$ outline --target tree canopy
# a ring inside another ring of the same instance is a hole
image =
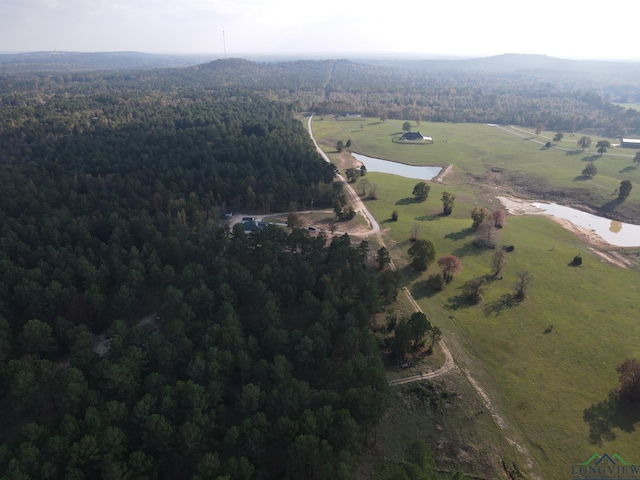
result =
[[[435,247],[431,241],[423,239],[419,239],[414,242],[408,250],[408,254],[412,260],[412,265],[419,270],[426,270],[435,259],[436,253]]]

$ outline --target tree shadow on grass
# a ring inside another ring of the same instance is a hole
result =
[[[611,200],[603,205],[600,209],[601,211],[608,212],[615,209],[619,205],[624,202],[624,200],[619,198],[618,198]]]
[[[574,156],[579,155],[584,153],[584,151],[579,149],[578,150],[574,150],[566,151],[565,155],[570,156]]]
[[[485,249],[480,247],[475,246],[472,242],[464,245],[458,248],[452,252],[452,255],[460,257],[471,255],[478,255],[482,253]]]
[[[416,203],[420,203],[414,198],[416,197],[406,197],[402,199],[401,199],[396,202],[396,205],[407,205]]]
[[[454,232],[447,234],[444,238],[456,241],[461,240],[466,238],[470,235],[474,233],[473,229],[469,227],[458,232]]]
[[[499,316],[504,310],[509,309],[519,304],[515,296],[509,293],[507,293],[502,295],[499,299],[488,304],[484,308],[484,312],[485,316],[496,315],[494,316]]]
[[[399,131],[401,132],[397,132],[389,134],[389,136],[395,136],[402,135],[406,132],[403,131]]]
[[[632,171],[634,171],[639,167],[633,166],[628,166],[620,170],[619,171],[620,174],[628,173]]]
[[[593,404],[588,408],[584,410],[583,419],[589,426],[589,442],[594,445],[600,445],[605,441],[612,441],[616,439],[616,434],[613,429],[617,429],[627,433],[631,433],[635,431],[635,424],[640,421],[640,410],[637,404],[631,403],[625,399],[621,399],[615,391],[611,391],[606,399],[597,404]]]
[[[403,275],[404,279],[404,285],[402,286],[412,283],[420,277],[424,273],[418,270],[410,264],[399,269],[399,272]]]
[[[442,290],[435,289],[430,286],[428,280],[425,280],[414,283],[410,290],[412,295],[416,300],[424,298],[431,298],[437,294]]]
[[[590,180],[592,178],[586,175],[578,175],[572,179],[573,182],[584,181]]]
[[[599,154],[595,155],[591,155],[583,157],[581,160],[585,162],[593,162],[601,158],[601,155]]]
[[[442,212],[437,214],[425,215],[420,217],[416,217],[415,220],[418,221],[430,221],[437,220],[441,218],[447,216]]]
[[[469,299],[466,295],[461,293],[461,294],[449,297],[445,306],[446,310],[458,310],[475,306],[477,304]]]

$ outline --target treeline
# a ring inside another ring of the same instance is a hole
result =
[[[640,96],[640,85],[628,75],[607,75],[606,71],[586,73],[522,68],[518,71],[502,71],[461,68],[425,68],[418,62],[413,66],[370,65],[344,60],[296,61],[273,63],[260,63],[237,59],[226,59],[188,68],[163,70],[96,73],[82,72],[0,77],[0,91],[13,92],[23,90],[32,92],[111,93],[116,90],[140,88],[166,92],[225,92],[225,95],[278,98],[295,111],[313,110],[319,113],[358,113],[375,118],[421,119],[427,121],[513,124],[532,127],[543,123],[548,130],[572,132],[590,129],[609,137],[640,133],[640,115],[636,110],[619,107],[610,102],[627,102]]]
[[[321,113],[357,112],[373,118],[421,119],[427,121],[513,124],[527,126],[534,126],[541,123],[551,130],[572,132],[587,129],[598,129],[605,135],[614,137],[640,131],[640,115],[637,111],[625,109],[609,103],[610,97],[603,89],[603,85],[590,81],[579,82],[575,77],[543,76],[534,74],[439,70],[428,70],[364,65],[351,62],[337,62],[327,89],[329,94],[322,100],[313,104],[312,109]],[[640,91],[638,86],[629,86],[627,90]]]

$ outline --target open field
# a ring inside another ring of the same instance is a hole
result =
[[[351,138],[353,151],[376,157],[417,165],[454,165],[456,174],[447,183],[474,183],[496,188],[515,196],[583,206],[634,223],[640,223],[640,169],[632,161],[637,150],[612,147],[602,158],[595,150],[595,144],[603,138],[591,136],[592,144],[589,150],[581,152],[576,143],[582,134],[566,135],[557,148],[543,149],[544,144],[552,139],[556,132],[542,132],[537,138],[533,131],[516,127],[494,127],[476,124],[422,123],[419,127],[413,123],[413,129],[433,137],[435,144],[424,145],[392,143],[391,138],[401,132],[402,120],[369,120],[360,124],[339,122],[327,115],[313,122],[314,134],[327,153],[335,151],[336,141]],[[615,192],[622,180],[630,180],[637,188],[621,205],[615,205]],[[588,162],[594,162],[598,170],[598,175],[589,180],[581,173]],[[608,139],[613,145],[619,139]]]
[[[469,212],[477,204],[491,209],[502,208],[495,197],[497,191],[521,192],[504,184],[483,184],[477,180],[487,178],[487,165],[493,165],[557,188],[574,188],[575,170],[584,163],[579,156],[555,150],[541,151],[539,145],[493,127],[474,125],[423,124],[419,129],[437,141],[431,146],[396,145],[389,140],[389,133],[400,131],[401,122],[397,122],[397,130],[376,122],[350,133],[355,148],[369,155],[414,163],[455,165],[455,175],[445,178],[446,185],[432,183],[429,198],[425,203],[414,203],[411,193],[416,181],[395,176],[369,173],[366,179],[378,185],[380,199],[366,204],[380,223],[396,264],[405,272],[413,294],[432,322],[440,327],[459,365],[468,369],[487,392],[509,426],[519,432],[545,479],[569,478],[571,464],[587,460],[596,452],[616,453],[629,462],[640,463],[640,414],[621,408],[614,410],[604,403],[617,382],[616,365],[630,357],[640,357],[640,324],[637,320],[640,307],[640,285],[638,267],[620,268],[605,262],[571,232],[542,216],[508,216],[506,226],[500,233],[503,244],[516,246],[507,256],[507,267],[501,281],[491,279],[483,303],[474,307],[463,302],[460,287],[472,277],[489,275],[492,250],[474,247]],[[408,264],[409,234],[414,224],[418,225],[421,237],[433,241],[439,257],[450,253],[459,256],[465,269],[443,292],[432,292],[422,282],[438,267],[418,275]],[[634,169],[618,172],[631,165],[630,157],[607,155],[595,161],[602,173],[585,187],[593,199],[626,178],[640,184],[640,172]],[[335,122],[326,120],[314,122],[314,135],[330,150],[335,141],[348,138]],[[535,278],[528,299],[519,304],[510,297],[516,271],[527,268]],[[442,218],[440,197],[444,189],[457,195],[453,215]],[[567,266],[578,252],[585,262],[579,267]],[[591,407],[599,412],[594,418],[585,420],[585,410]],[[398,222],[389,221],[393,209],[399,212]],[[449,144],[438,141],[448,137]],[[632,249],[625,254],[638,254]]]

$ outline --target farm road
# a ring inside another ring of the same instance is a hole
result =
[[[498,412],[487,393],[466,368],[460,369],[479,395],[485,407],[504,434],[505,439],[521,453],[525,459],[525,467],[528,474],[535,480],[540,480],[539,468],[535,465],[530,453],[522,440],[518,438],[517,434],[510,429],[504,419]],[[457,368],[452,355],[445,342],[441,339],[439,344],[445,355],[445,363],[439,369],[423,374],[390,381],[390,386],[402,385],[432,379],[441,376]],[[342,175],[337,175],[349,193],[354,203],[354,208],[361,211],[369,221],[372,227],[370,234],[376,235],[381,246],[385,246],[378,224],[354,190]],[[326,162],[330,163],[330,159],[319,147],[313,135],[311,124],[314,113],[308,118],[308,132],[318,152]],[[406,286],[403,291],[409,301],[417,311],[423,312]],[[512,134],[518,134],[498,126],[500,128]],[[395,266],[391,260],[391,267],[395,270]]]

